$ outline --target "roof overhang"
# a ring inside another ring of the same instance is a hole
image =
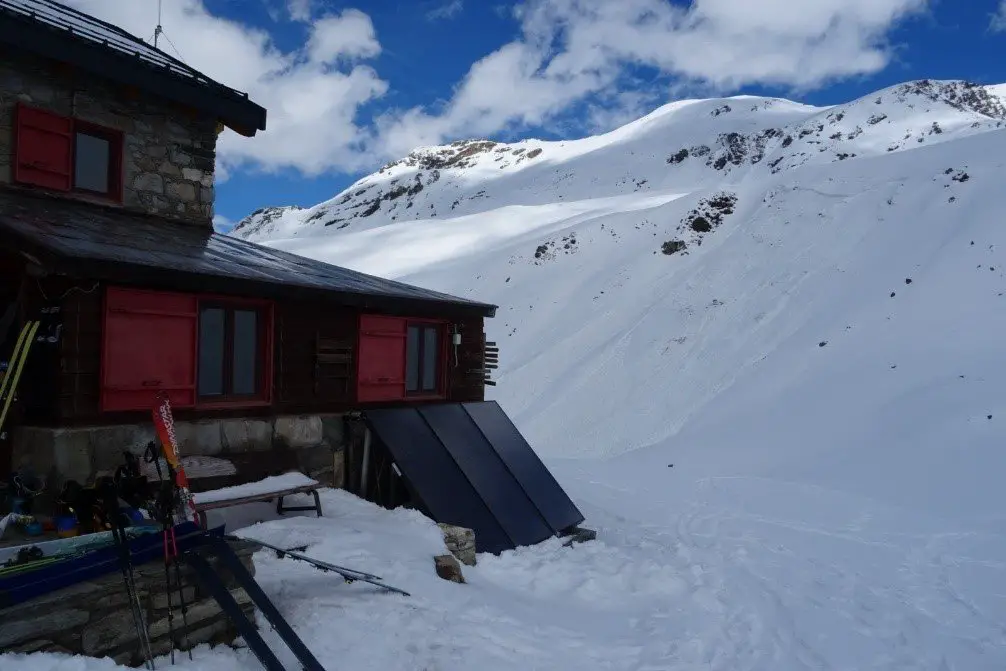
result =
[[[178,74],[169,67],[159,67],[136,56],[111,48],[95,40],[43,22],[0,3],[0,44],[18,51],[57,61],[126,86],[130,86],[211,115],[239,134],[250,137],[255,135],[257,131],[266,129],[266,110],[250,100],[246,94],[236,91],[203,76],[199,78]]]
[[[216,293],[283,300],[306,300],[386,314],[456,319],[494,317],[498,307],[338,267],[189,225],[141,214],[14,192],[9,189],[0,189],[0,247],[17,253],[28,262],[36,275],[61,275],[84,281],[103,281],[130,286],[198,293]]]

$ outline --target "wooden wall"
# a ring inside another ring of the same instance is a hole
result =
[[[355,355],[358,337],[358,316],[355,310],[303,302],[285,302],[277,305],[275,315],[274,408],[278,413],[335,412],[351,409],[356,396],[356,374]],[[350,356],[344,364],[319,362],[318,351],[319,341],[349,350]]]
[[[49,318],[60,327],[49,326],[54,342],[33,351],[31,376],[26,372],[21,389],[26,390],[25,420],[38,425],[112,423],[137,421],[142,414],[102,415],[99,411],[99,397],[102,332],[103,287],[93,282],[72,282],[54,277],[38,283],[31,278],[24,311],[30,318],[45,309],[60,309]],[[331,413],[362,409],[356,402],[356,359],[359,314],[351,309],[310,302],[285,301],[276,303],[274,319],[273,403],[271,407],[206,411],[176,409],[176,418],[263,416],[273,414]],[[447,347],[448,401],[475,401],[485,399],[482,369],[485,340],[483,318],[471,318],[451,323],[462,331],[456,367],[453,345]],[[341,345],[350,351],[349,362],[318,364],[318,340],[331,347]]]
[[[461,343],[457,349],[457,365],[455,366],[455,354],[453,346],[449,347],[447,364],[449,368],[449,400],[460,402],[479,401],[484,400],[483,363],[485,344],[484,322],[482,318],[469,318],[455,322],[461,333]]]
[[[31,346],[19,386],[19,411],[24,421],[43,424],[53,423],[63,416],[68,405],[78,413],[95,413],[97,409],[97,368],[100,352],[100,288],[96,282],[76,282],[61,278],[42,278],[26,277],[21,297],[23,320],[40,320],[35,342]],[[66,349],[72,344],[72,352]]]

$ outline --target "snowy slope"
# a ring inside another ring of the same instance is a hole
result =
[[[673,103],[608,135],[563,143],[528,142],[487,148],[481,144],[420,150],[315,208],[256,215],[241,223],[235,233],[305,255],[498,303],[501,314],[486,327],[503,348],[497,396],[548,456],[610,456],[675,436],[700,410],[790,338],[813,315],[788,309],[800,290],[817,306],[822,296],[854,290],[849,304],[863,310],[869,295],[887,297],[892,279],[859,274],[854,278],[880,288],[854,288],[842,271],[877,244],[878,222],[891,222],[904,254],[925,248],[925,238],[907,245],[905,225],[939,224],[996,200],[995,156],[985,144],[1001,135],[1006,108],[989,90],[955,82],[917,82],[891,88],[845,105],[820,110],[786,101],[746,97]],[[691,230],[696,211],[710,211],[709,200],[729,210],[722,226],[706,234]],[[663,242],[685,241],[686,253],[660,254]],[[409,183],[425,185],[420,192],[389,198]],[[984,155],[987,166],[983,174],[971,167]],[[986,181],[992,192],[971,197]],[[891,260],[893,251],[883,247],[880,258]],[[811,343],[834,336],[822,331]],[[808,311],[834,315],[822,306]]]
[[[292,207],[264,208],[238,223],[232,234],[254,240],[271,240],[381,227],[396,221],[447,218],[492,211],[504,206],[535,205],[635,193],[683,192],[742,181],[754,166],[776,173],[795,166],[824,163],[898,150],[992,128],[1006,119],[1006,107],[993,89],[957,82],[922,81],[893,87],[847,105],[821,109],[784,100],[745,96],[714,100],[691,100],[671,103],[636,121],[604,135],[566,142],[525,141],[511,145],[483,140],[460,141],[448,146],[422,148],[362,179],[332,199],[308,209]]]
[[[432,578],[429,556],[443,550],[435,526],[410,511],[381,511],[342,492],[326,493],[326,517],[271,521],[242,532],[286,545],[312,544],[309,552],[340,564],[370,568],[415,595],[409,600],[345,585],[264,552],[256,556],[259,577],[307,642],[333,668],[386,669],[688,669],[917,669],[981,671],[1006,668],[1006,389],[1006,227],[1006,116],[997,89],[933,82],[908,84],[825,110],[756,97],[675,103],[608,135],[567,143],[467,144],[418,151],[316,208],[263,211],[242,223],[239,234],[312,257],[497,303],[501,311],[486,327],[502,349],[498,388],[491,389],[552,468],[599,534],[597,542],[566,549],[557,541],[478,560],[463,587]],[[201,651],[179,669],[256,668],[247,651]],[[84,668],[57,655],[0,656],[0,669]]]

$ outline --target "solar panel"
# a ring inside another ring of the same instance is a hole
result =
[[[464,409],[488,440],[514,477],[520,482],[529,497],[555,532],[561,532],[583,521],[584,517],[566,494],[510,419],[495,401],[463,403]]]
[[[514,544],[452,457],[415,408],[371,409],[366,414],[368,425],[388,450],[397,465],[408,488],[423,505],[434,520],[476,530],[476,551],[496,553],[512,548]]]
[[[519,546],[536,544],[581,522],[584,518],[496,402],[473,403],[443,403],[365,411],[366,421],[390,453],[413,496],[434,520],[474,529],[477,551],[496,553]]]
[[[536,544],[554,534],[518,481],[509,470],[463,408],[457,404],[436,404],[419,407],[419,411],[499,523],[507,533],[515,546]]]

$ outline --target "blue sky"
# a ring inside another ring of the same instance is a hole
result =
[[[332,197],[356,179],[417,146],[476,136],[505,140],[528,136],[566,138],[607,130],[676,98],[744,93],[778,95],[814,104],[837,104],[904,80],[965,78],[984,83],[1006,83],[1006,0],[524,0],[169,0],[161,12],[166,39],[160,47],[224,83],[246,91],[269,111],[269,130],[252,140],[229,132],[220,138],[217,211],[224,226],[263,206],[295,204],[307,206]],[[110,3],[104,0],[66,0],[144,37],[152,34],[157,15],[157,0]]]

